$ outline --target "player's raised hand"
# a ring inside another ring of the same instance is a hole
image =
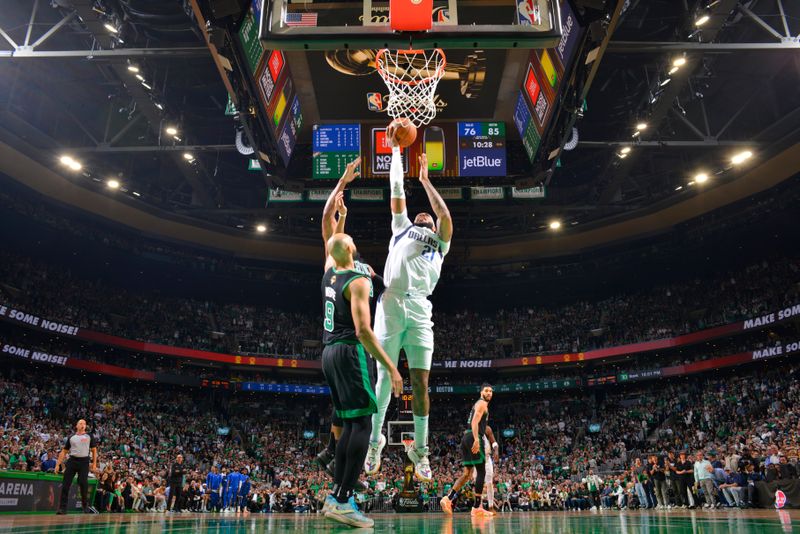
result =
[[[399,145],[396,139],[396,130],[395,123],[392,121],[386,129],[385,134],[390,143],[390,146],[394,147]]]
[[[340,179],[346,184],[351,182],[360,175],[360,171],[358,170],[361,160],[362,159],[359,157],[347,164],[345,171]]]
[[[340,217],[346,216],[348,212],[347,208],[344,201],[344,192],[338,192],[335,198],[335,207]]]
[[[426,181],[429,179],[428,172],[428,161],[426,153],[423,152],[418,158],[420,170],[420,174],[419,177],[420,181]]]
[[[392,391],[395,397],[399,397],[402,393],[403,389],[403,379],[396,367],[395,367],[391,373]]]

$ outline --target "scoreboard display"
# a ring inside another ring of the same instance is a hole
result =
[[[416,142],[401,151],[403,171],[407,176],[417,176],[419,172],[418,156],[424,152],[428,158],[428,168],[432,178],[443,177],[501,177],[506,175],[507,169],[506,140],[506,126],[504,122],[480,122],[474,121],[424,126],[418,129]],[[329,124],[313,126],[313,145],[312,178],[317,179],[339,179],[347,163],[362,155],[361,176],[365,178],[386,178],[389,173],[392,155],[391,147],[386,135],[386,126],[350,124]]]
[[[334,125],[313,125],[313,166],[312,175],[314,179],[337,179],[341,177],[348,163],[360,156],[360,150],[361,128],[359,124],[338,124]]]
[[[505,122],[458,122],[459,175],[469,177],[506,176],[506,163]]]

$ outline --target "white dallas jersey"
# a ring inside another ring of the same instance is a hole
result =
[[[444,257],[449,252],[450,242],[443,241],[439,235],[428,228],[416,226],[408,219],[407,211],[393,215],[392,224],[392,235],[384,272],[384,284],[388,291],[409,293],[415,296],[427,297],[431,295],[438,282]]]

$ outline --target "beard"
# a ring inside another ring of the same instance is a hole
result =
[[[427,228],[432,231],[434,231],[434,224],[431,222],[415,222],[414,225],[418,227],[422,227]]]

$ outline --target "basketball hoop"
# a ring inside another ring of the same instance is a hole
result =
[[[401,441],[406,451],[413,446],[414,442],[414,432],[401,432]]]
[[[375,61],[378,72],[386,84],[390,93],[386,112],[393,118],[408,118],[417,127],[428,124],[436,115],[436,107],[434,99],[436,89],[445,72],[446,56],[441,48],[432,50],[396,50],[382,49],[377,53]]]

